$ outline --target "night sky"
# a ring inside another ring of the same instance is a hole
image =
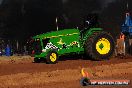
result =
[[[123,21],[125,16],[125,12],[127,11],[127,1],[129,5],[128,12],[129,10],[131,14],[132,12],[132,0],[0,0],[0,37],[3,37],[13,39],[24,40],[29,38],[32,36],[42,33],[56,30],[56,25],[55,20],[57,16],[58,18],[58,22],[59,28],[60,30],[64,28],[74,28],[79,27],[80,29],[83,25],[83,21],[84,19],[83,17],[90,13],[96,13],[100,16],[99,17],[100,26],[106,30],[110,32],[114,35],[119,32],[120,28],[120,24],[121,25]]]

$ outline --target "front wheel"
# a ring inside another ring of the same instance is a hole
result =
[[[58,55],[56,51],[51,51],[49,52],[48,53],[46,58],[46,62],[49,64],[54,64],[58,62]]]
[[[115,45],[113,37],[108,33],[106,32],[99,32],[101,33],[96,33],[92,35],[92,36],[88,38],[86,42],[85,47],[86,54],[91,56],[93,59],[98,60],[102,60],[109,59],[112,54],[113,54]]]

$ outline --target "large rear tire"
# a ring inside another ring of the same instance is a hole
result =
[[[113,37],[108,33],[106,32],[96,32],[98,33],[93,33],[93,35],[88,38],[85,44],[85,50],[86,54],[90,56],[92,59],[97,60],[106,60],[110,58],[110,55],[111,57],[114,51],[115,45]]]

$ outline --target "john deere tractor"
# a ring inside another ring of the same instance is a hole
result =
[[[80,54],[88,55],[89,56],[93,59],[98,60],[105,60],[109,59],[112,54],[113,54],[114,48],[114,41],[112,37],[109,33],[105,32],[104,32],[102,28],[96,28],[89,26],[90,27],[85,27],[85,30],[73,29],[64,29],[62,30],[49,32],[34,36],[33,39],[34,57],[34,61],[39,63],[40,59],[45,59],[47,63],[48,63],[52,64],[57,63],[59,56],[65,55],[69,55],[73,53]],[[86,21],[89,25],[90,25],[90,21]]]

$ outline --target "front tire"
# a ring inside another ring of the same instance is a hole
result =
[[[111,57],[114,51],[115,44],[112,36],[106,32],[101,32],[99,33],[95,33],[87,39],[86,43],[85,44],[85,50],[86,54],[90,56],[91,57],[93,58],[91,59],[100,60],[105,60],[110,58],[110,55]]]
[[[54,64],[58,62],[58,55],[56,51],[51,51],[47,54],[46,61],[48,64]]]

